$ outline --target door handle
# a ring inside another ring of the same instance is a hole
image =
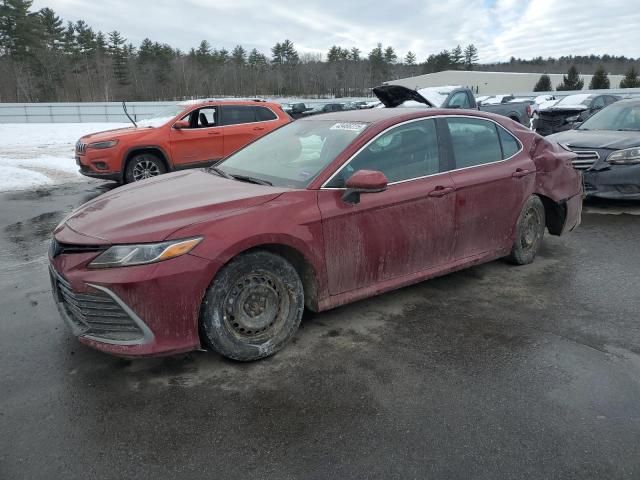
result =
[[[222,133],[218,131],[214,131],[212,132],[208,132],[208,135],[219,135]]]
[[[452,187],[448,187],[436,186],[434,190],[430,191],[428,194],[429,197],[442,197],[451,193],[455,191],[456,190]]]
[[[254,127],[253,130],[256,131],[260,131],[264,130],[264,127]]]
[[[526,176],[533,172],[527,169],[522,169],[518,168],[515,172],[512,173],[512,177],[515,178],[521,178]]]

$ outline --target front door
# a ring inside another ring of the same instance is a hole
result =
[[[183,118],[189,121],[189,128],[178,129],[172,128],[170,132],[171,154],[174,165],[181,167],[189,166],[193,164],[203,164],[212,163],[224,157],[224,130],[218,123],[217,107],[211,106],[194,110]]]
[[[333,295],[368,286],[444,264],[450,260],[454,231],[455,194],[449,173],[442,171],[435,122],[431,119],[420,119],[393,128],[371,142],[338,172],[319,192],[318,197],[322,220],[329,291]],[[379,193],[362,194],[358,204],[346,203],[342,198],[345,180],[357,170],[379,170],[387,176],[389,183],[387,190]]]
[[[457,260],[510,247],[512,243],[514,228],[524,202],[533,191],[536,167],[534,163],[523,150],[518,140],[506,130],[492,121],[478,118],[462,117],[449,117],[438,121],[446,123],[455,164],[455,169],[450,172],[456,191],[456,231],[453,258]]]

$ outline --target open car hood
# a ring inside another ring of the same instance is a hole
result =
[[[416,91],[400,85],[384,85],[373,88],[373,92],[385,107],[390,108],[395,108],[407,101],[413,101],[427,105],[429,107],[435,107],[435,105],[421,95]]]

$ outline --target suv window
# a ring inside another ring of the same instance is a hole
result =
[[[470,108],[470,104],[468,96],[466,92],[458,92],[453,95],[451,99],[448,103],[448,106],[453,107],[457,107],[465,109]]]
[[[189,120],[190,128],[208,128],[217,125],[217,111],[216,107],[203,107],[192,112],[188,114]]]
[[[394,128],[373,141],[352,159],[327,186],[335,188],[344,187],[346,181],[356,170],[375,170],[383,172],[390,183],[440,173],[439,151],[435,123],[434,119],[428,119],[408,123]]]
[[[451,138],[455,161],[456,168],[462,168],[485,164],[497,161],[502,160],[502,153],[501,146],[495,123],[486,120],[467,118],[446,118]]]
[[[266,107],[254,107],[255,111],[256,120],[259,121],[267,121],[276,120],[277,118],[276,114],[270,109]]]
[[[223,106],[222,109],[223,114],[222,119],[223,125],[233,125],[247,123],[252,123],[256,121],[256,115],[253,106],[233,105],[235,106]]]
[[[502,147],[503,159],[507,159],[514,155],[520,150],[520,146],[519,142],[515,139],[513,135],[503,128],[496,125],[498,131]]]
[[[605,105],[605,100],[604,96],[600,96],[595,99],[594,100],[591,106],[592,110],[593,109],[603,108]]]

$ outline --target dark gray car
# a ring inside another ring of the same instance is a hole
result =
[[[575,168],[582,171],[585,185],[585,193],[590,196],[612,199],[640,199],[640,100],[622,100],[603,109],[574,129],[551,135],[546,139],[554,140],[575,152],[579,157],[573,162]]]
[[[544,136],[563,131],[571,130],[575,123],[579,123],[584,121],[597,112],[607,106],[620,100],[621,97],[608,94],[578,94],[565,97],[551,107],[540,110],[538,114],[538,118],[534,126],[536,132]]]

